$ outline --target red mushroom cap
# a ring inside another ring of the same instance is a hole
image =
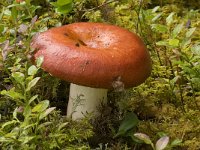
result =
[[[35,48],[34,59],[40,56],[44,56],[44,61],[42,65],[42,69],[59,78],[73,83],[90,87],[111,89],[116,81],[122,83],[126,89],[127,88],[136,86],[144,82],[151,72],[151,60],[148,52],[142,40],[135,34],[123,28],[112,25],[101,23],[80,23],[75,23],[51,29],[45,32],[37,34],[32,41],[31,47]]]

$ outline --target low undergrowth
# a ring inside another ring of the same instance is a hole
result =
[[[199,3],[191,0],[188,8],[187,1],[172,1],[166,0],[160,1],[142,0],[144,1],[122,0],[82,0],[67,1],[59,0],[55,1],[51,0],[42,1],[34,0],[8,0],[4,1],[0,0],[0,53],[0,149],[39,149],[94,149],[98,150],[107,149],[124,149],[145,150],[152,149],[157,150],[168,149],[195,150],[200,149],[200,118],[200,29],[200,22]],[[137,33],[144,41],[151,55],[153,67],[151,75],[145,83],[137,87],[120,92],[110,91],[108,105],[99,108],[103,115],[91,121],[89,116],[78,122],[65,118],[67,97],[69,90],[69,84],[53,77],[41,69],[42,58],[38,59],[36,64],[31,64],[31,56],[33,51],[30,47],[30,42],[33,35],[53,27],[80,21],[100,22],[104,22],[120,26]]]

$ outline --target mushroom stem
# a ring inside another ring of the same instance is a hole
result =
[[[98,107],[102,104],[106,104],[107,102],[107,89],[91,88],[90,87],[82,86],[70,83],[70,90],[68,106],[67,111],[67,117],[71,117],[74,120],[81,118],[83,118],[85,114],[89,113],[93,113],[96,117],[98,114]]]

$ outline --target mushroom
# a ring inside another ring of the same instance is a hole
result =
[[[34,60],[40,56],[44,56],[44,61],[42,65],[43,69],[52,75],[71,83],[70,88],[70,93],[67,111],[67,117],[72,116],[73,121],[83,117],[87,112],[89,113],[93,112],[96,116],[98,113],[97,108],[101,103],[106,104],[107,100],[107,93],[108,89],[115,89],[119,90],[126,88],[134,87],[144,82],[151,72],[151,61],[150,56],[142,40],[135,34],[127,30],[120,27],[103,23],[80,22],[50,29],[44,32],[35,35],[30,46],[35,49],[34,54]]]

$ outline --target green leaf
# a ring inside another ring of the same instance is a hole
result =
[[[22,142],[22,144],[25,144],[29,142],[35,138],[35,136],[29,136],[25,135],[27,136],[20,136],[20,138],[18,140]]]
[[[177,39],[169,39],[169,43],[167,43],[171,46],[175,47],[179,46],[179,40]]]
[[[136,127],[139,122],[139,121],[136,115],[134,115],[136,114],[131,112],[127,114],[121,124],[119,128],[118,133],[114,136],[116,137],[120,135],[122,135],[126,134],[126,132],[135,127]]]
[[[169,142],[169,137],[167,136],[165,136],[161,138],[156,142],[156,147],[155,145],[156,150],[164,150],[167,146]]]
[[[180,24],[178,24],[174,29],[172,32],[172,37],[173,39],[180,33],[184,26],[184,24],[182,23]]]
[[[67,125],[69,124],[69,122],[65,122],[61,124],[60,124],[58,128],[58,132],[59,131]]]
[[[35,75],[37,73],[38,69],[35,65],[33,65],[29,67],[28,70],[28,75]]]
[[[51,125],[53,123],[51,122],[45,122],[41,124],[40,124],[37,129],[40,130],[38,129],[45,128],[47,126]]]
[[[186,32],[186,36],[187,38],[191,37],[191,36],[194,32],[196,29],[196,27],[192,28],[191,28]]]
[[[31,88],[35,86],[38,81],[39,81],[40,77],[37,77],[35,78],[28,83],[28,88],[27,86],[26,91],[30,91]]]
[[[56,2],[51,2],[51,3],[55,8],[56,6],[56,12],[60,13],[61,14],[65,14],[69,13],[72,9],[72,3],[73,5],[72,0],[59,0]]]
[[[152,25],[152,29],[154,29],[156,31],[160,33],[166,33],[168,31],[167,26],[159,24],[152,24],[151,27]]]
[[[185,49],[186,47],[190,45],[191,41],[191,38],[186,38],[184,39],[183,39],[181,43],[181,47]]]
[[[50,4],[54,6],[54,7],[58,7],[57,2],[50,2]]]
[[[56,12],[60,13],[61,14],[65,14],[69,13],[72,9],[72,3],[62,6],[61,6],[57,8],[56,7]]]
[[[133,135],[131,136],[130,136],[133,141],[139,144],[143,144],[145,142],[139,139]]]
[[[23,73],[19,72],[16,72],[12,73],[12,77],[16,80],[14,81],[17,81],[17,83],[24,84],[24,81],[25,77]]]
[[[200,45],[194,45],[191,49],[191,51],[195,54],[200,56]]]
[[[31,1],[33,0],[25,0],[25,1],[27,5],[31,5]]]
[[[19,3],[13,3],[13,4],[11,4],[11,5],[7,6],[7,8],[19,7],[19,6],[22,6],[22,4],[19,4]],[[24,5],[24,4],[23,4]]]
[[[182,142],[182,140],[178,139],[176,139],[172,141],[170,145],[173,147],[180,145]]]
[[[13,111],[13,118],[16,119],[17,119],[17,113],[18,107],[14,109],[16,110]]]
[[[49,105],[49,101],[47,100],[43,100],[45,101],[42,101],[35,106],[32,110],[32,112],[41,112],[45,110]]]
[[[176,13],[173,12],[171,13],[170,14],[166,19],[167,26],[170,26],[173,21],[173,15]]]
[[[1,94],[4,95],[11,97],[11,98],[16,100],[17,99],[24,99],[24,96],[20,93],[14,91],[14,88],[10,89],[12,90],[7,91],[5,90],[1,91]]]
[[[16,136],[17,136],[19,132],[18,133],[19,129],[20,128],[16,127],[14,128],[13,128],[12,132],[10,132],[4,135],[5,138],[16,138]]]
[[[57,0],[57,6],[62,6],[67,5],[72,3],[72,0]]]
[[[152,141],[151,141],[149,136],[143,133],[135,133],[134,136],[136,137],[140,140],[147,144],[152,144]]]
[[[154,22],[163,15],[161,14],[163,13],[160,13],[156,15],[152,20],[152,22]]]
[[[17,7],[12,7],[11,12],[12,21],[15,22],[17,21],[18,12],[16,8]]]
[[[152,11],[154,14],[160,7],[161,6],[157,6],[153,8]]]
[[[26,82],[27,83],[31,81],[32,79],[33,81],[34,76],[27,76],[26,79],[25,83]]]
[[[163,137],[168,135],[164,132],[157,132],[157,134],[159,137]]]
[[[38,68],[41,67],[42,64],[44,60],[44,56],[39,56],[36,60],[36,65]]]
[[[6,143],[12,142],[12,139],[11,138],[7,138],[4,136],[0,136],[0,142],[3,143],[3,142]],[[15,135],[14,132],[13,135]]]
[[[168,42],[166,41],[159,41],[155,43],[157,44],[155,45],[162,46],[168,46]]]
[[[1,21],[4,15],[6,7],[2,6],[4,7],[1,7],[1,11],[2,11],[0,15],[0,21]]]
[[[24,128],[22,129],[25,130],[32,128],[32,129],[38,124],[36,123],[29,124],[32,123],[27,119],[29,121],[25,122],[25,120],[21,125],[20,123],[20,128]]]
[[[72,3],[73,5],[72,0],[59,0],[56,2],[52,2],[51,4],[56,7],[56,12],[60,13],[61,14],[65,14],[69,13],[72,9]]]
[[[7,122],[2,125],[2,129],[6,127],[7,126],[12,125],[18,123],[18,121],[14,120],[10,121]]]
[[[49,108],[40,114],[39,119],[40,120],[44,118],[53,111],[56,107],[53,107]]]
[[[0,32],[1,34],[4,30],[4,25],[0,25]]]
[[[31,106],[27,105],[26,106],[24,109],[24,110],[23,114],[26,119],[31,115]]]
[[[38,96],[39,95],[35,95],[31,97],[28,103],[30,105]]]

